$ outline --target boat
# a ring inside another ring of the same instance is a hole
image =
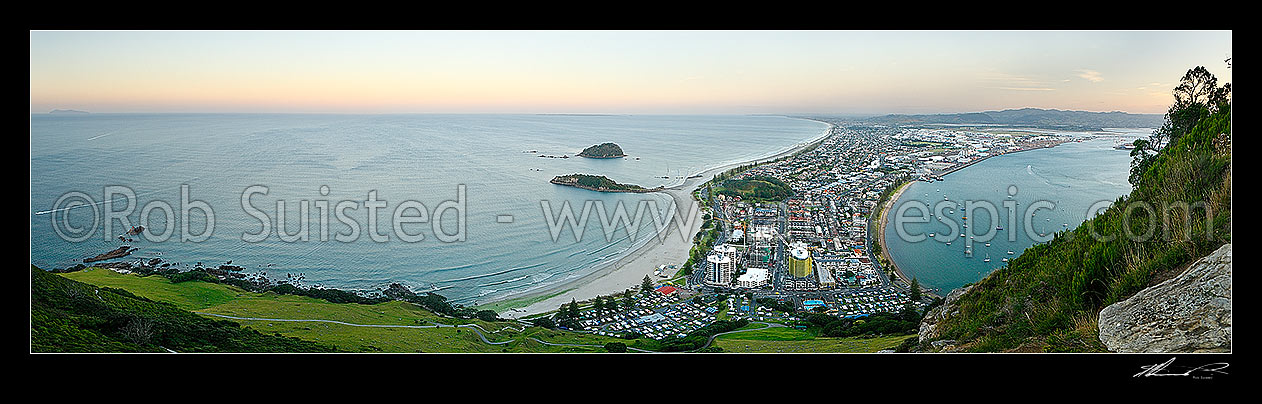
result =
[[[1003,227],[1002,226],[998,226],[997,225],[996,230],[1003,230]]]
[[[987,247],[989,247],[992,245],[989,243],[985,243],[986,248]]]
[[[929,237],[933,237],[936,235],[933,233],[929,233],[928,237],[929,235]]]
[[[1002,262],[1008,262],[1009,260],[1009,259],[1005,257],[1005,258],[1002,259]]]
[[[984,262],[990,262],[991,259],[990,258],[987,253],[986,259],[985,257]]]
[[[1114,146],[1113,148],[1117,150],[1132,150],[1136,148],[1136,147],[1132,141],[1131,143],[1119,144]]]
[[[1014,255],[1014,252],[1011,250],[1010,250],[1006,253],[1009,255]]]

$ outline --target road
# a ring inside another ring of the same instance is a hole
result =
[[[759,324],[764,325],[764,327],[752,329],[736,330],[714,334],[709,338],[704,346],[688,352],[696,352],[709,347],[718,336],[729,334],[752,331],[761,330],[776,327],[785,327],[784,325],[780,324],[761,322],[750,322],[750,324]]]
[[[389,325],[367,324],[356,324],[333,320],[313,319],[285,319],[269,318],[239,317],[212,313],[198,312],[194,313],[236,320],[265,321],[288,322],[320,322],[337,324],[356,327],[393,328],[413,328],[417,329],[449,327],[453,328],[460,327],[473,329],[484,343],[492,345],[501,345],[510,343],[516,340],[511,339],[507,341],[499,342],[492,342],[486,338],[483,332],[496,333],[505,329],[514,329],[507,326],[497,331],[488,331],[476,324],[451,325],[436,323],[433,325]],[[524,331],[524,329],[516,331]]]
[[[506,326],[496,331],[488,331],[476,324],[452,325],[437,323],[430,325],[390,325],[368,324],[356,324],[333,320],[315,319],[284,319],[270,318],[240,317],[211,313],[197,312],[195,313],[211,316],[237,320],[292,322],[322,322],[357,327],[396,328],[403,328],[426,329],[448,327],[460,327],[473,329],[483,342],[492,345],[503,345],[515,341],[515,339],[501,342],[493,342],[487,339],[482,332],[497,333],[506,329],[522,332],[525,328],[517,329],[510,326]],[[533,337],[526,338],[545,345],[554,346],[589,347],[604,348],[604,345],[552,343]],[[637,348],[627,347],[628,350],[649,353],[655,352]]]

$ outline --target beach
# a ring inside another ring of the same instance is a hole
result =
[[[688,237],[681,237],[677,228],[673,223],[666,228],[663,238],[650,241],[612,263],[603,266],[592,273],[568,282],[557,283],[510,299],[531,302],[524,307],[503,309],[499,316],[507,318],[521,318],[554,310],[571,300],[582,301],[623,292],[629,289],[639,288],[644,277],[648,276],[655,281],[662,279],[651,275],[660,265],[674,265],[677,272],[687,258],[693,245],[691,237],[700,230],[702,212],[699,208],[692,212],[692,217],[681,222],[691,224],[685,233]],[[820,141],[833,131],[831,125],[821,135],[798,144],[775,155],[755,160],[720,166],[686,178],[683,183],[660,191],[670,196],[678,207],[676,211],[685,214],[697,203],[692,197],[693,192],[716,175],[740,166],[770,161],[791,155]]]
[[[884,242],[884,236],[886,233],[886,227],[888,223],[888,214],[891,208],[896,205],[898,200],[905,190],[909,188],[915,181],[908,181],[900,186],[887,200],[884,207],[882,207],[880,216],[877,220],[877,232],[874,236],[881,241],[881,254],[884,259],[893,270],[894,273],[904,282],[910,286],[912,280],[906,276],[898,267],[889,254],[889,249]]]

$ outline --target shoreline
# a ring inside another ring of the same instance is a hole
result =
[[[881,255],[889,264],[895,275],[907,285],[911,285],[911,281],[893,260],[889,252],[889,247],[884,241],[884,236],[886,232],[886,227],[888,223],[888,215],[890,208],[896,205],[897,201],[908,188],[919,180],[912,180],[905,183],[896,190],[885,203],[881,210],[880,217],[877,218],[877,233],[876,235],[879,239],[882,247]],[[924,293],[934,296],[938,296],[937,294],[925,291]]]
[[[882,247],[881,255],[889,264],[896,276],[905,283],[910,285],[911,281],[895,262],[892,257],[889,246],[884,243],[884,237],[888,220],[889,208],[896,205],[898,200],[906,189],[920,180],[911,180],[894,192],[881,210],[881,217],[877,218],[878,232]],[[950,169],[936,175],[938,177],[943,177],[972,166],[993,157],[1005,156],[1027,151],[1050,149],[1066,143],[1079,142],[1083,140],[1073,140],[1050,145],[1018,150],[984,157]],[[925,294],[937,297],[945,297],[945,294],[940,294],[929,291],[921,291]],[[921,285],[921,289],[927,289],[925,285]],[[946,291],[947,295],[952,291]]]
[[[486,303],[478,306],[492,306],[496,304],[517,301],[531,302],[523,307],[506,307],[499,315],[504,318],[519,319],[552,311],[571,300],[578,301],[590,300],[598,296],[606,296],[638,288],[646,274],[657,283],[657,279],[652,277],[653,271],[661,265],[682,265],[693,246],[691,236],[700,230],[702,210],[698,208],[693,216],[681,221],[691,224],[685,233],[687,238],[679,237],[674,217],[666,228],[649,237],[657,238],[636,248],[617,260],[600,266],[597,270],[580,277],[550,285],[518,295]],[[794,145],[773,155],[752,160],[721,165],[687,177],[680,184],[666,187],[660,191],[671,197],[676,205],[676,215],[682,209],[689,209],[697,202],[692,199],[693,192],[716,175],[741,166],[766,162],[790,156],[827,138],[836,126],[825,122],[829,126],[819,135]],[[677,267],[671,278],[681,269]]]

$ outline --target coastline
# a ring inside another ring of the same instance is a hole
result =
[[[877,236],[881,243],[881,255],[891,268],[896,276],[905,283],[910,285],[912,280],[905,275],[894,261],[889,253],[889,249],[884,240],[890,207],[895,206],[898,200],[906,189],[908,189],[917,180],[913,180],[905,183],[896,190],[885,203],[881,210],[880,216],[877,220]],[[925,292],[931,295],[937,296],[930,292]]]
[[[911,280],[897,265],[890,254],[890,248],[884,241],[888,219],[889,208],[896,205],[898,200],[906,189],[919,180],[913,180],[906,183],[893,193],[881,211],[881,215],[877,220],[877,235],[881,241],[881,255],[889,264],[898,278],[907,284],[911,285]],[[986,156],[969,162],[937,174],[935,175],[941,178],[994,157],[1004,156],[1027,151],[1049,149],[1069,142],[1079,142],[1083,140],[1074,140],[1055,144],[1024,149]],[[924,290],[924,294],[937,297],[942,297],[946,295]]]
[[[691,224],[684,233],[690,237],[682,238],[674,225],[668,225],[659,239],[647,242],[614,262],[605,264],[593,272],[571,280],[561,282],[505,299],[490,302],[480,306],[492,306],[513,301],[530,302],[524,307],[509,307],[500,312],[500,317],[518,319],[555,310],[561,305],[573,300],[582,301],[623,292],[638,287],[646,275],[652,277],[653,271],[661,265],[681,265],[687,258],[693,244],[690,236],[698,232],[702,223],[700,208],[693,216],[682,221]],[[697,202],[692,199],[693,192],[717,175],[731,169],[746,165],[767,162],[791,155],[821,141],[831,134],[835,126],[830,124],[820,135],[794,145],[787,149],[773,155],[748,161],[732,163],[708,169],[699,174],[687,176],[681,184],[667,187],[659,191],[665,193],[673,199],[677,207],[676,213],[690,209]]]

